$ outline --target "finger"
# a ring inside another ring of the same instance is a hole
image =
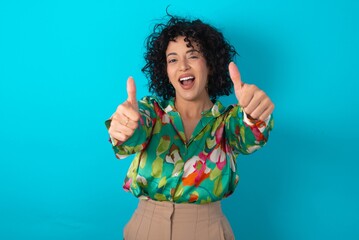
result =
[[[251,115],[251,117],[255,119],[259,119],[259,118],[262,114],[269,106],[268,102],[264,101],[263,101],[259,103],[257,107],[250,112],[245,111],[246,113]]]
[[[132,77],[129,77],[127,81],[127,91],[128,97],[127,101],[137,108],[136,90],[136,88],[134,80]]]
[[[265,116],[266,114],[264,113],[268,112],[271,113],[271,111],[266,111],[269,109],[273,110],[273,104],[269,98],[267,96],[265,99],[261,101],[257,108],[255,109],[254,110],[251,115],[255,118],[257,119],[264,120],[265,118],[264,114]],[[268,113],[267,115],[269,115]]]
[[[242,88],[242,93],[240,95],[238,100],[240,105],[242,108],[246,108],[250,103],[251,102],[253,97],[254,97],[255,88],[253,86],[255,85],[251,85],[245,84]]]
[[[133,121],[137,122],[139,120],[140,116],[139,112],[128,102],[127,101],[122,104],[118,106],[117,111],[116,109],[117,118],[121,120],[122,119],[124,119],[128,118]]]
[[[119,132],[113,132],[109,135],[111,135],[111,137],[118,141],[123,142],[125,142],[129,137],[123,133]]]
[[[272,113],[274,109],[274,104],[272,104],[261,114],[262,115],[258,118],[263,121],[267,119]]]
[[[122,121],[124,122],[122,125],[133,131],[138,127],[138,123],[139,122],[135,121],[129,119],[127,120],[127,119]]]
[[[129,108],[128,110],[122,113],[124,117],[125,121],[126,119],[127,118],[132,121],[136,122],[140,119],[140,115],[138,111],[137,111],[133,108]]]
[[[241,79],[241,76],[239,71],[235,63],[233,62],[232,61],[229,65],[229,71],[230,77],[234,85],[234,88],[236,92],[241,90],[243,83]]]
[[[111,127],[110,125],[109,131],[108,131],[112,139],[117,139],[115,140],[123,141],[127,135],[119,129],[120,125],[119,123],[115,122],[111,122]]]
[[[120,112],[117,112],[113,119],[113,126],[122,125],[123,125],[129,128],[134,130],[135,129],[138,127],[138,119],[135,117],[126,115]],[[136,120],[132,120],[132,118],[136,118]]]
[[[121,124],[114,126],[114,128],[113,132],[119,132],[127,136],[132,136],[133,132],[134,134],[134,129],[133,129],[129,126],[129,122],[127,125],[123,124]]]
[[[258,108],[258,107],[265,98],[266,96],[264,92],[260,90],[254,93],[253,97],[249,102],[244,109],[246,113],[252,115],[250,116],[254,117],[253,114],[256,108]],[[268,100],[267,103],[269,103]],[[256,115],[259,116],[259,115],[260,114]]]

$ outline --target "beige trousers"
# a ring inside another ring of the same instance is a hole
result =
[[[127,240],[209,240],[230,240],[234,239],[233,231],[227,219],[222,212],[220,201],[201,205],[184,203],[178,204],[170,202],[162,202],[150,200],[140,200],[137,208],[130,220],[124,228],[124,239]]]

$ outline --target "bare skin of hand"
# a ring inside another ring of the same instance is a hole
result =
[[[268,118],[271,113],[272,113],[274,109],[274,105],[271,100],[266,94],[263,90],[259,89],[256,85],[243,83],[241,79],[240,73],[236,65],[232,61],[229,65],[229,69],[230,77],[234,85],[234,89],[236,97],[238,101],[238,105],[241,106],[245,113],[250,116],[250,118],[257,120],[261,120],[263,121]]]
[[[111,124],[108,132],[114,141],[114,145],[117,145],[118,141],[124,142],[132,136],[135,130],[138,126],[138,122],[140,118],[136,96],[136,88],[134,80],[132,77],[129,77],[127,81],[127,92],[128,96],[127,100],[118,106],[117,109],[111,118]]]

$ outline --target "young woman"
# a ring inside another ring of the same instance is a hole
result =
[[[142,70],[149,79],[149,90],[155,94],[137,101],[134,80],[130,77],[127,82],[128,99],[120,105],[110,119],[106,123],[116,156],[120,159],[136,153],[125,179],[124,188],[140,199],[138,207],[123,231],[125,240],[138,239],[172,240],[181,239],[195,240],[206,239],[235,239],[231,227],[221,210],[220,200],[232,194],[239,180],[236,161],[237,157],[242,154],[249,154],[260,148],[267,142],[269,133],[273,126],[272,113],[274,105],[264,91],[253,85],[242,83],[238,69],[232,60],[236,53],[233,47],[226,42],[222,34],[213,27],[198,20],[191,20],[170,16],[168,23],[156,25],[153,32],[147,40],[146,64]],[[238,102],[225,108],[217,99],[218,96],[230,94],[233,85]]]

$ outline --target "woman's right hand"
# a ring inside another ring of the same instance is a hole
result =
[[[136,88],[134,80],[132,77],[129,77],[127,81],[127,91],[128,97],[126,101],[118,106],[116,112],[112,115],[111,119],[111,123],[110,127],[108,131],[110,135],[114,145],[118,145],[118,142],[124,142],[132,136],[135,130],[138,126],[138,122],[140,117],[137,100],[136,99]]]

